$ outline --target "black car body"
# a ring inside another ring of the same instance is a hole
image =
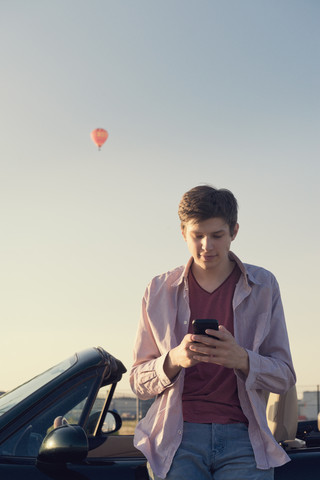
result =
[[[121,419],[117,413],[109,410],[114,391],[126,370],[120,361],[99,347],[86,350],[77,354],[14,390],[0,397],[0,480],[43,480],[47,479],[66,480],[133,480],[145,480],[149,478],[146,465],[146,460],[140,452],[134,448],[132,435],[115,435],[121,426]],[[293,461],[275,470],[275,480],[314,480],[319,478],[320,457],[319,434],[316,423],[299,426],[297,435],[301,440],[282,444]]]
[[[102,479],[143,480],[148,478],[145,459],[133,446],[131,436],[118,436],[111,434],[121,427],[121,419],[117,414],[108,412],[115,387],[126,370],[122,363],[101,348],[93,348],[79,353],[0,398],[0,480],[30,479],[35,480],[53,479],[66,480]],[[104,401],[97,395],[104,390]]]

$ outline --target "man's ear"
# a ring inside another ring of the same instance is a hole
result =
[[[238,233],[239,229],[239,225],[237,222],[236,225],[235,225],[233,234],[231,238],[232,242],[235,239]]]
[[[185,227],[181,227],[181,232],[184,239],[186,242],[186,234],[185,229],[186,231]]]

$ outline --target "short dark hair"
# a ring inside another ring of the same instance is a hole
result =
[[[181,228],[183,229],[188,221],[200,222],[215,217],[223,218],[229,226],[231,235],[233,235],[235,227],[237,223],[238,211],[238,206],[237,201],[232,192],[226,189],[217,189],[209,185],[201,185],[191,189],[184,194],[179,205],[178,213],[181,223]]]

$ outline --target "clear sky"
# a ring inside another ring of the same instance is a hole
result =
[[[186,262],[190,256],[180,233],[177,208],[183,192],[202,182],[231,189],[238,199],[240,232],[231,249],[244,261],[260,265],[274,272],[280,284],[299,385],[313,386],[320,383],[319,358],[320,325],[319,304],[320,231],[319,220],[320,32],[320,3],[316,0],[136,0],[28,0],[0,0],[1,88],[0,92],[1,234],[0,286],[1,290],[0,389],[9,389],[83,348],[100,345],[131,367],[133,343],[144,289],[152,277]],[[110,136],[100,152],[90,139],[90,132],[99,126],[108,130]],[[121,388],[127,390],[127,374]]]

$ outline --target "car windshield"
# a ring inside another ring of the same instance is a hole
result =
[[[69,369],[75,364],[77,360],[76,355],[75,355],[53,367],[13,390],[7,393],[0,397],[0,415],[4,414],[12,408],[17,404],[26,398],[34,392]]]

